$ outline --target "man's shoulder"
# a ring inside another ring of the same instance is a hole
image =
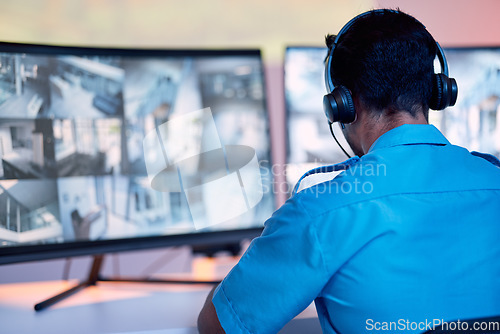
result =
[[[447,147],[441,147],[431,150],[422,150],[417,147],[400,147],[368,154],[332,179],[311,186],[294,195],[295,199],[310,215],[315,216],[331,212],[350,205],[360,205],[364,203],[385,201],[392,196],[399,196],[405,194],[419,194],[423,197],[427,194],[500,189],[500,169],[495,164],[496,157],[484,154],[470,153],[466,149],[448,144]]]
[[[303,189],[292,197],[291,201],[304,208],[310,216],[317,216],[356,203],[360,203],[372,200],[381,195],[384,191],[380,188],[389,186],[392,182],[387,170],[388,163],[375,156],[371,157],[366,156],[354,163],[330,179],[312,185]]]

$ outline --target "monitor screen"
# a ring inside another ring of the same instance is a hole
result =
[[[448,108],[443,111],[431,111],[429,116],[430,122],[438,127],[448,139],[453,144],[465,147],[470,151],[477,151],[494,155],[500,158],[500,47],[496,48],[444,48],[448,64],[450,77],[455,78],[458,85],[458,97],[456,105]]]
[[[163,50],[86,48],[0,43],[0,264],[58,257],[173,245],[237,240],[258,233],[274,209],[274,199],[271,191],[271,166],[270,141],[262,62],[259,50]]]
[[[457,80],[459,93],[456,105],[443,111],[429,111],[429,121],[443,132],[452,144],[460,145],[472,151],[474,150],[499,156],[500,144],[500,48],[445,48],[445,53],[448,63],[450,76]],[[312,168],[321,165],[341,162],[347,158],[334,141],[329,131],[327,121],[323,111],[322,100],[326,92],[324,80],[324,62],[327,52],[326,47],[288,47],[286,51],[284,67],[285,83],[285,92],[288,126],[287,180],[291,189],[303,173]],[[352,154],[337,124],[333,126],[336,136],[347,151]],[[436,60],[436,68],[439,72],[439,62]]]
[[[285,52],[284,71],[284,85],[287,116],[287,140],[288,144],[287,155],[286,178],[291,190],[302,174],[315,167],[342,162],[348,158],[335,142],[331,135],[327,119],[323,110],[323,97],[326,93],[324,78],[324,63],[327,53],[327,47],[288,47]],[[343,148],[353,157],[353,154],[342,133],[339,124],[334,124],[333,129],[336,136]]]

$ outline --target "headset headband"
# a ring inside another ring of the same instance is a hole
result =
[[[344,25],[337,35],[328,53],[327,60],[327,64],[326,69],[324,74],[325,78],[325,85],[327,89],[327,93],[331,93],[334,89],[335,85],[331,76],[331,66],[332,58],[334,50],[338,44],[340,37],[346,33],[346,32],[357,20],[373,14],[384,14],[388,12],[393,13],[401,13],[397,11],[389,9],[377,9],[369,11],[360,14],[352,19]],[[437,54],[440,64],[441,69],[441,73],[448,76],[448,67],[446,59],[443,50],[437,41],[435,41],[438,50]],[[423,26],[426,30],[426,27],[421,22],[414,18],[413,19],[417,22]]]

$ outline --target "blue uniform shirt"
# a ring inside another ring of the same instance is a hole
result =
[[[324,333],[416,332],[422,332],[430,328],[423,325],[442,320],[447,321],[500,314],[500,169],[482,157],[474,156],[465,149],[452,145],[433,125],[404,125],[387,132],[374,143],[368,153],[333,179],[302,190],[286,202],[266,223],[262,236],[255,239],[239,262],[216,290],[213,300],[220,322],[227,333],[275,333],[314,300]]]

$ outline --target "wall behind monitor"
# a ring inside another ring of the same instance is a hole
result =
[[[417,1],[409,0],[374,0],[376,8],[398,8],[414,16],[423,23],[438,42],[444,47],[479,46],[500,46],[500,21],[497,16],[500,11],[500,2],[496,0],[421,0]]]
[[[173,47],[263,47],[266,59],[277,61],[281,59],[283,47],[288,43],[321,43],[327,29],[340,29],[340,24],[353,15],[373,6],[372,0],[356,0],[352,1],[332,0],[313,0],[306,3],[296,0],[285,0],[267,1],[263,0],[247,1],[215,0],[208,1],[194,0],[181,2],[173,0],[9,0],[1,2],[0,11],[0,39],[21,42],[114,46]]]

